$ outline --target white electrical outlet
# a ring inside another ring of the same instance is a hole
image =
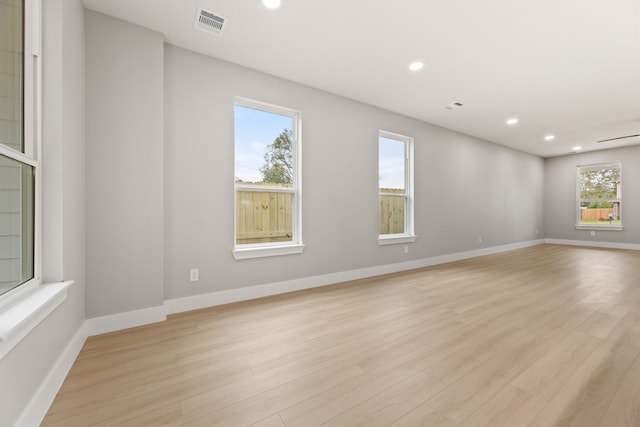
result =
[[[482,243],[482,238],[480,235],[478,238],[478,243]]]
[[[195,282],[199,280],[199,269],[198,269],[195,268],[190,270],[190,282]]]
[[[592,236],[596,236],[596,231],[591,231],[590,234]]]
[[[410,246],[406,245],[404,247],[404,253],[407,254],[409,253],[409,247]]]
[[[537,235],[539,234],[539,230],[537,228],[535,231],[536,236]]]

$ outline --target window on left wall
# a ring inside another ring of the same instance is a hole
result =
[[[36,191],[39,163],[37,155],[35,118],[36,92],[35,78],[36,72],[35,57],[27,52],[26,46],[34,40],[28,30],[27,9],[31,2],[19,0],[0,1],[0,32],[4,35],[0,40],[0,295],[8,295],[21,286],[32,281],[37,277],[36,250]]]

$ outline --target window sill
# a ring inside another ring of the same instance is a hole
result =
[[[378,245],[387,245],[396,244],[411,243],[415,242],[417,236],[413,235],[403,235],[396,234],[392,235],[380,235],[378,238]]]
[[[20,296],[10,303],[0,309],[0,360],[7,354],[41,322],[61,304],[66,299],[68,288],[73,284],[73,280],[64,282],[39,285]]]
[[[290,245],[242,248],[237,248],[233,250],[233,257],[237,260],[276,256],[298,254],[302,253],[304,250],[304,244],[288,244]]]
[[[622,231],[624,226],[620,225],[576,225],[575,228],[577,230],[594,230],[615,231]]]

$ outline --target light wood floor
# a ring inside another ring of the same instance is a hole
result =
[[[44,426],[248,426],[358,426],[555,426],[640,426],[640,252],[545,245],[387,276],[171,316],[166,322],[89,338],[44,421]]]

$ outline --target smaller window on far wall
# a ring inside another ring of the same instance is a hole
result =
[[[237,98],[234,109],[235,123],[235,235],[234,258],[239,259],[298,253],[302,252],[301,220],[300,155],[300,113],[289,109],[242,98]]]
[[[415,241],[413,215],[413,138],[384,131],[379,131],[378,143],[379,149],[379,196],[378,229],[379,235],[378,240],[379,244],[403,243]]]
[[[620,161],[602,164],[582,165],[577,167],[577,228],[601,228],[622,229],[622,170]]]

